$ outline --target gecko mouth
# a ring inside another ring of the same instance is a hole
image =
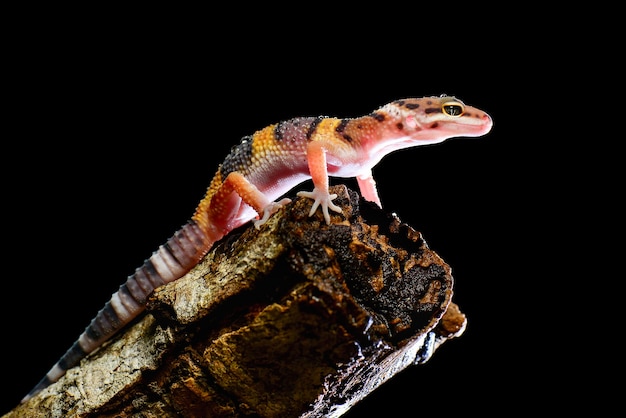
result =
[[[488,115],[484,115],[479,118],[471,118],[461,121],[457,119],[452,123],[442,123],[442,121],[435,121],[430,125],[430,129],[447,131],[453,134],[462,134],[465,136],[480,136],[489,132],[494,124],[492,120]]]

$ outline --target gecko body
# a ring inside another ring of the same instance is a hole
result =
[[[329,177],[356,177],[362,197],[381,206],[371,169],[387,154],[401,149],[440,142],[453,137],[473,137],[485,135],[492,127],[491,117],[481,110],[466,105],[452,96],[398,99],[366,115],[354,118],[298,117],[271,125],[243,138],[231,151],[219,167],[192,217],[147,259],[119,288],[69,349],[22,401],[26,401],[59,379],[71,368],[109,339],[144,310],[147,299],[156,288],[182,277],[204,257],[215,243],[234,229],[252,220],[257,228],[261,227],[273,213],[291,201],[287,198],[279,199],[305,180],[312,179],[314,190],[297,194],[313,200],[310,216],[320,207],[326,223],[331,223],[330,210],[341,214],[341,209],[333,203],[334,195],[329,194]]]

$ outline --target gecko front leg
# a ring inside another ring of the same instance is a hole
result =
[[[321,207],[324,218],[327,224],[330,224],[330,220],[329,209],[342,214],[342,209],[332,202],[338,195],[329,193],[329,184],[326,157],[326,151],[321,143],[313,141],[307,145],[307,160],[314,187],[312,192],[301,191],[296,194],[299,196],[309,198],[314,200],[309,216],[313,215],[318,207]]]
[[[369,170],[367,174],[357,176],[357,182],[362,195],[365,199],[365,200],[373,202],[379,206],[377,207],[383,208],[377,191],[376,183],[373,177],[371,170]]]

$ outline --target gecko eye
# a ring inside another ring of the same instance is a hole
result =
[[[442,104],[442,109],[443,113],[449,116],[456,117],[457,117],[461,116],[464,112],[464,107],[461,103],[454,101],[450,101]]]

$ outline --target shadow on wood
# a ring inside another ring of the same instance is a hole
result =
[[[332,224],[326,225],[320,212],[309,218],[311,200],[299,198],[275,214],[260,230],[248,226],[235,231],[218,243],[199,265],[181,279],[157,289],[150,298],[146,314],[48,388],[4,417],[42,416],[51,417],[220,417],[337,417],[406,367],[425,362],[445,340],[462,335],[467,319],[452,301],[453,281],[449,266],[428,247],[421,234],[340,185],[330,191],[339,195],[335,202],[343,208],[343,214],[332,213]]]

